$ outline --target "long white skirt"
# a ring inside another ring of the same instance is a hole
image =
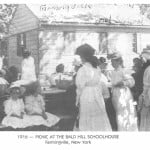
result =
[[[113,91],[112,101],[116,112],[117,124],[119,132],[120,131],[138,131],[137,121],[137,117],[135,108],[133,99],[130,89],[128,87],[124,87],[122,88],[114,88]]]
[[[111,127],[107,114],[105,107],[105,105],[103,97],[99,88],[100,87],[86,87],[83,91],[80,97],[80,102],[79,119],[79,131],[112,131]]]
[[[23,119],[18,118],[16,117],[6,116],[2,121],[2,125],[9,127],[16,128],[14,129],[19,128],[25,128],[31,126],[43,125],[49,127],[53,126],[54,125],[59,122],[60,118],[52,114],[48,113],[45,114],[49,117],[48,118],[46,121],[42,116],[34,116],[24,115]]]

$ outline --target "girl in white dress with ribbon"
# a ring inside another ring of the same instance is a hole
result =
[[[103,96],[108,96],[108,91],[104,91],[105,95],[103,95],[102,90],[103,90],[100,78],[99,72],[97,68],[97,63],[95,57],[93,56],[95,51],[90,45],[86,44],[84,44],[77,48],[76,54],[80,55],[81,58],[83,63],[83,66],[78,70],[76,78],[77,94],[76,101],[76,105],[79,106],[79,131],[112,131],[111,127],[106,111],[105,107],[104,98]]]
[[[45,111],[45,102],[43,98],[39,93],[39,87],[38,82],[34,82],[28,86],[27,89],[27,94],[28,94],[25,98],[25,109],[27,116],[26,120],[28,125],[28,126],[39,125],[43,125],[49,127],[53,126],[54,125],[59,122],[60,118],[50,113],[46,112]]]

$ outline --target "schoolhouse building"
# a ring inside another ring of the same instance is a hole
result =
[[[124,57],[126,66],[130,67],[132,63],[132,57],[137,57],[140,52],[150,43],[150,21],[146,17],[141,15],[140,11],[138,6],[121,5],[91,4],[66,4],[34,5],[36,4],[29,5],[23,4],[19,4],[10,23],[9,29],[8,44],[8,49],[7,53],[8,57],[8,62],[9,66],[16,65],[19,69],[21,68],[22,54],[25,49],[30,50],[32,55],[35,59],[37,75],[44,74],[50,74],[54,72],[56,65],[60,63],[64,63],[67,69],[69,70],[73,60],[76,48],[80,45],[84,43],[88,43],[96,49],[96,56],[104,55],[111,52],[116,50],[121,51]]]

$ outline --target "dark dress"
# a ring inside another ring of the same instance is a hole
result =
[[[133,92],[134,99],[137,103],[138,101],[138,99],[141,94],[142,94],[143,90],[143,77],[144,71],[142,67],[140,70],[139,68],[139,71],[135,73],[132,74],[133,79],[134,77],[135,83],[135,84],[133,88],[131,88],[132,94]]]
[[[148,65],[149,67],[150,62],[145,63],[137,72],[136,72],[132,74],[133,79],[134,77],[135,83],[135,84],[133,88],[131,88],[132,93],[134,98],[134,101],[136,101],[138,105],[139,101],[139,96],[142,94],[143,90],[143,78],[145,70],[147,67]],[[137,112],[138,122],[139,125],[141,119],[140,118],[140,112]]]

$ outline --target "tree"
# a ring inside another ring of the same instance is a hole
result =
[[[16,4],[0,4],[0,33],[3,34],[7,34],[8,30],[8,27],[9,23],[13,16],[13,12],[14,13],[17,6]]]
[[[145,16],[149,19],[150,19],[150,4],[135,4],[139,6],[140,12],[141,14]],[[131,6],[134,7],[134,5]]]

